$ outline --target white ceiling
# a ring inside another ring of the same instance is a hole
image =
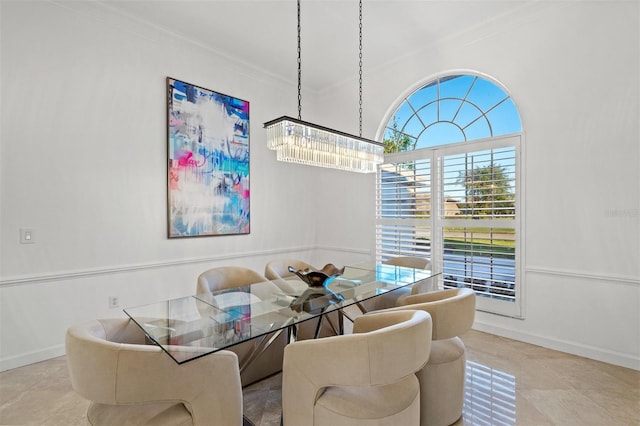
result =
[[[295,83],[297,79],[297,11],[296,0],[96,0],[103,7],[164,29],[281,79]],[[515,11],[535,0],[363,0],[363,69],[366,80],[366,71],[393,62],[408,54],[417,52],[437,41],[462,33],[479,25],[486,25]],[[301,0],[302,40],[302,83],[305,89],[320,92],[349,79],[358,80],[358,0]]]

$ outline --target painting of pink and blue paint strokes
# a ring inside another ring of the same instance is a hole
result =
[[[173,238],[222,235],[248,234],[250,229],[249,144],[249,102],[167,77],[168,126],[168,237]]]

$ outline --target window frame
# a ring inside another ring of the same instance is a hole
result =
[[[495,298],[483,297],[476,297],[476,310],[483,311],[518,318],[522,318],[522,255],[521,248],[522,228],[521,223],[522,211],[521,207],[522,189],[521,169],[520,164],[522,141],[521,134],[515,134],[446,145],[433,150],[433,155],[437,162],[435,173],[436,184],[435,189],[438,206],[438,214],[433,215],[432,235],[437,238],[435,243],[432,239],[432,258],[435,257],[435,263],[437,270],[443,270],[443,254],[444,240],[443,229],[448,226],[462,226],[477,227],[487,223],[492,228],[508,227],[514,229],[515,233],[514,285],[515,297],[515,302],[506,302]],[[515,195],[515,214],[513,219],[508,220],[510,226],[503,226],[507,223],[500,223],[501,219],[454,219],[448,218],[442,214],[443,200],[442,175],[441,162],[445,155],[468,153],[507,147],[514,147],[515,151]],[[442,287],[441,280],[438,285]]]
[[[477,297],[476,302],[476,310],[517,318],[523,318],[522,253],[522,197],[523,189],[521,167],[522,133],[516,133],[497,137],[419,149],[385,155],[385,164],[394,164],[428,159],[430,164],[431,213],[427,219],[409,218],[391,218],[381,216],[381,197],[380,188],[381,170],[377,174],[376,205],[376,228],[393,225],[404,226],[418,226],[427,227],[431,230],[430,251],[433,271],[444,271],[444,238],[443,229],[447,226],[471,226],[476,227],[487,222],[497,222],[505,219],[471,219],[457,219],[447,218],[443,211],[445,196],[442,184],[442,161],[445,156],[508,147],[515,147],[515,218],[508,220],[508,227],[504,222],[492,224],[491,227],[506,227],[515,229],[515,252],[514,281],[515,301],[508,302],[491,297]],[[376,261],[383,261],[386,257],[382,251],[378,228],[376,234]],[[444,289],[443,276],[438,276],[437,289]]]
[[[524,318],[524,298],[523,271],[524,248],[522,243],[524,224],[524,185],[522,167],[524,152],[524,134],[522,130],[508,134],[492,134],[484,138],[462,140],[458,142],[445,141],[441,144],[415,149],[415,139],[407,151],[385,154],[385,160],[383,165],[426,160],[430,161],[430,214],[428,219],[414,217],[395,218],[388,215],[382,216],[382,205],[384,201],[381,166],[376,176],[376,217],[375,253],[377,261],[382,261],[394,254],[387,248],[392,245],[383,238],[395,232],[394,227],[400,228],[408,234],[413,233],[414,244],[418,239],[410,228],[419,228],[421,232],[428,229],[430,238],[426,244],[431,258],[433,271],[443,271],[444,263],[444,229],[448,226],[461,227],[465,225],[478,228],[478,219],[457,219],[447,218],[445,214],[446,199],[443,186],[442,163],[445,156],[493,150],[510,146],[514,147],[514,169],[515,214],[513,219],[480,219],[493,228],[513,228],[515,235],[514,261],[513,268],[515,299],[512,301],[500,300],[492,290],[490,297],[477,297],[476,310],[517,318]],[[395,113],[409,101],[413,94],[432,84],[447,80],[452,77],[466,75],[482,79],[494,85],[506,94],[520,121],[518,109],[505,87],[486,75],[465,71],[454,71],[436,75],[398,99],[395,109],[390,109],[385,122],[381,123],[378,134],[382,137],[390,130],[395,119]],[[438,276],[437,287],[442,289],[444,284],[444,276]],[[409,235],[406,242],[399,241],[394,247],[412,243]],[[399,128],[403,130],[407,122],[399,123]],[[486,281],[490,285],[501,281]]]

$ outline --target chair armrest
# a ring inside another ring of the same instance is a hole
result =
[[[431,315],[433,322],[433,340],[439,340],[446,339],[461,335],[467,331],[472,327],[475,317],[475,306],[476,296],[472,289],[450,289],[412,295],[408,296],[401,301],[402,305],[397,307],[384,310],[385,311],[408,309],[422,310],[427,312]]]
[[[324,388],[328,386],[360,386],[368,384],[369,373],[368,352],[367,342],[362,336],[354,335],[345,335],[313,340],[303,340],[287,345],[284,352],[282,388],[282,401],[285,426],[308,424],[313,415],[315,401],[322,393]],[[340,358],[336,361],[336,354],[340,354]]]
[[[356,318],[353,325],[353,334],[362,333],[367,333],[391,326],[397,325],[398,323],[408,319],[407,309],[402,310],[397,310],[394,312],[388,310],[374,311],[363,316]]]
[[[383,363],[388,361],[379,358],[382,351],[378,350],[377,345],[383,345],[394,347],[386,351],[390,353],[396,351],[401,352],[408,347],[419,351],[418,358],[422,358],[422,353],[430,351],[431,331],[431,319],[428,313],[414,310],[400,310],[396,312],[376,312],[359,317],[355,320],[352,334],[320,339],[299,341],[286,346],[284,354],[284,375],[289,370],[291,374],[299,375],[300,380],[311,382],[317,388],[328,386],[374,386],[380,383],[378,376],[384,376],[384,370],[389,370],[389,366],[377,368],[376,363]],[[410,366],[404,365],[400,368],[409,368],[409,371],[416,371],[421,365],[412,370]],[[396,346],[388,344],[394,339],[399,340]],[[336,354],[340,354],[339,363],[336,359]]]
[[[141,351],[140,346],[123,344],[118,355],[118,364],[116,376],[116,403],[121,404],[139,403],[157,401],[181,401],[191,413],[195,424],[207,424],[215,419],[219,424],[242,425],[242,393],[236,353],[228,351],[220,351],[180,365],[176,363],[158,347],[148,345]]]
[[[440,290],[414,294],[405,298],[402,302],[403,305],[411,305],[421,303],[433,302],[453,297],[458,293],[458,289],[449,289],[445,290]]]
[[[306,381],[313,384],[315,388],[334,385],[351,385],[356,386],[369,385],[368,375],[369,365],[367,361],[369,355],[367,343],[363,336],[349,335],[334,336],[329,338],[303,340],[287,345],[284,352],[283,370],[284,374],[299,376],[299,380]],[[336,354],[341,354],[337,363]]]
[[[411,295],[414,295],[423,293],[432,292],[436,290],[436,277],[430,277],[419,281],[414,284],[411,289]]]
[[[294,276],[290,278],[277,278],[272,281],[280,290],[286,294],[291,295],[299,295],[307,289],[308,285],[298,278]]]

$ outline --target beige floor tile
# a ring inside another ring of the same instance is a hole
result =
[[[463,415],[455,426],[487,425],[492,426],[522,425],[530,426],[640,426],[640,372],[611,365],[476,331],[472,331],[462,336],[468,352],[466,400]],[[68,426],[83,425],[88,402],[72,391],[64,358],[63,357],[0,373],[0,425],[23,425]],[[278,426],[280,421],[281,393],[281,375],[278,374],[244,389],[245,415],[258,426]]]

